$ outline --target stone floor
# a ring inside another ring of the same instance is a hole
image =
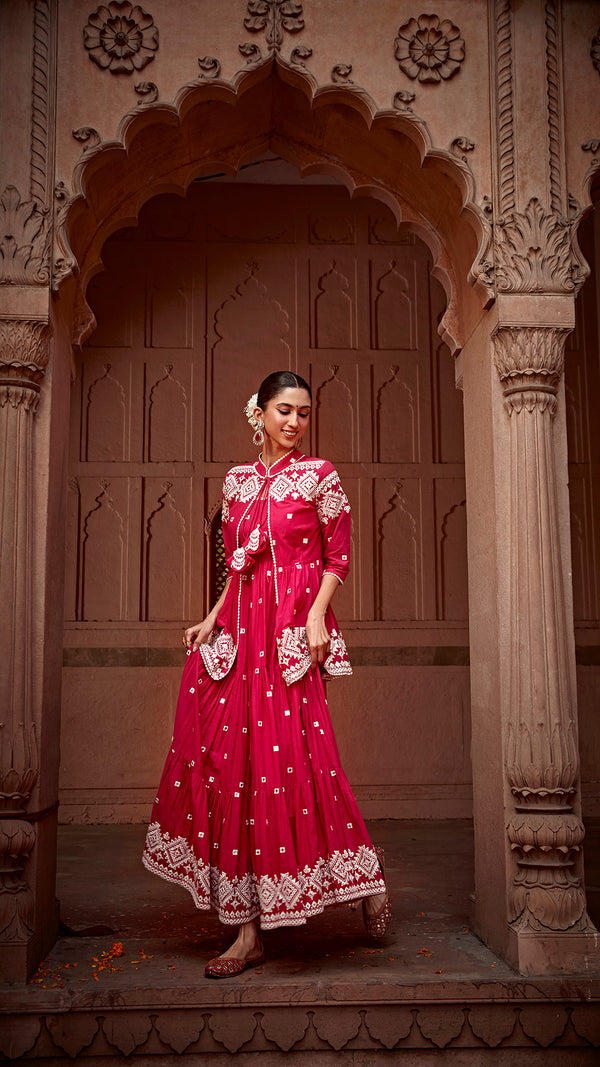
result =
[[[384,845],[395,918],[382,945],[368,940],[358,911],[331,909],[302,928],[265,933],[266,963],[238,978],[213,983],[204,978],[204,962],[227,945],[227,934],[212,914],[198,913],[187,893],[147,873],[140,863],[143,826],[64,826],[60,831],[58,884],[63,934],[31,985],[0,989],[0,1051],[6,1060],[52,1065],[65,1062],[171,1065],[185,1055],[187,1064],[219,1064],[235,1052],[238,1060],[267,1067],[291,1051],[308,1065],[327,1064],[343,1050],[346,1062],[364,1067],[372,1063],[428,1064],[434,1055],[437,1063],[528,1065],[581,1065],[600,1062],[600,952],[583,975],[566,978],[522,978],[471,934],[468,925],[469,892],[472,886],[472,829],[468,821],[371,822],[373,840]],[[600,926],[600,825],[588,828],[587,875],[590,910]],[[123,955],[111,954],[119,942]]]

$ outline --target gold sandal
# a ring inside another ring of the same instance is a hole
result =
[[[245,969],[257,966],[265,962],[265,954],[263,945],[259,941],[260,947],[260,951],[258,955],[248,959],[240,959],[220,956],[215,958],[207,963],[205,969],[205,977],[220,979],[218,978],[235,977],[242,973]]]
[[[392,916],[392,910],[386,883],[386,892],[384,901],[378,911],[374,914],[368,914],[365,905],[366,901],[363,898],[363,921],[368,934],[372,937],[376,939],[382,938],[386,933],[391,922]],[[385,882],[385,871],[384,850],[379,846],[375,846],[375,851],[377,855],[382,874]]]

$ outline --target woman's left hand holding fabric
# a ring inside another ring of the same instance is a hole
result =
[[[184,630],[183,642],[187,649],[192,651],[196,651],[199,645],[207,643],[215,627],[219,612],[225,600],[231,577],[228,577],[224,589],[215,605],[203,621]]]
[[[188,628],[184,632],[184,643],[189,650],[196,651],[198,646],[201,644],[207,643],[215,626],[216,616],[212,611],[203,621]]]

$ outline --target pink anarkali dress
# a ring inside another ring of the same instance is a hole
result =
[[[187,655],[176,713],[173,739],[158,790],[142,860],[149,870],[188,889],[199,909],[215,908],[223,924],[239,924],[258,919],[263,929],[299,925],[328,907],[386,891],[377,857],[340,762],[326,701],[324,677],[351,674],[347,650],[331,608],[325,620],[332,641],[324,671],[311,669],[305,629],[308,614],[325,572],[343,581],[349,570],[350,506],[332,464],[291,451],[267,469],[261,461],[232,468],[223,486],[223,535],[231,581],[210,642]]]

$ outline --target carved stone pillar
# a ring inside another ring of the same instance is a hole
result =
[[[584,832],[578,800],[579,772],[576,700],[570,598],[566,595],[558,504],[554,433],[565,342],[570,327],[537,325],[515,326],[498,325],[493,335],[495,365],[503,387],[505,409],[509,420],[509,524],[505,532],[509,540],[510,575],[509,616],[510,644],[508,721],[505,736],[505,767],[514,806],[506,826],[514,863],[508,894],[508,914],[512,944],[510,954],[522,972],[532,972],[580,969],[577,957],[595,931],[587,915],[583,876],[582,844]]]
[[[34,897],[24,872],[36,840],[36,828],[26,810],[37,783],[38,769],[32,663],[33,607],[33,422],[39,399],[40,382],[48,362],[48,327],[45,321],[0,317],[0,450],[2,454],[0,497],[0,595],[3,654],[0,658],[0,980],[26,980],[28,965],[28,945],[34,933]]]

